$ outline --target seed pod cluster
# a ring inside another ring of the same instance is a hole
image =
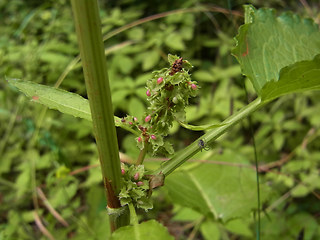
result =
[[[125,164],[121,164],[121,168],[122,178],[124,182],[123,187],[120,192],[119,196],[120,202],[122,206],[132,202],[136,207],[141,208],[147,211],[153,207],[151,200],[148,196],[149,190],[149,180],[145,174],[145,170],[143,165],[136,166],[134,165],[129,166]]]
[[[176,73],[181,71],[182,69],[183,62],[183,58],[178,58],[180,59],[176,59],[173,63],[171,67],[171,72],[168,74],[172,76],[173,75]]]
[[[149,136],[153,135],[157,138],[150,138],[149,141],[152,145],[153,153],[161,151],[164,153],[173,153],[173,149],[169,143],[163,141],[163,137],[167,136],[169,130],[172,125],[174,120],[185,121],[185,108],[188,104],[189,98],[196,96],[198,89],[197,83],[191,80],[189,70],[193,67],[187,60],[183,60],[183,58],[169,54],[168,59],[170,66],[169,68],[165,68],[158,71],[154,71],[151,78],[147,82],[147,100],[149,101],[150,105],[146,114],[144,126],[148,129]]]

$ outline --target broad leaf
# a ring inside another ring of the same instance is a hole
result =
[[[283,68],[280,73],[280,77],[279,81],[271,81],[265,84],[261,91],[261,95],[262,101],[269,101],[274,99],[282,95],[295,92],[300,92],[308,90],[320,90],[320,54],[310,61],[305,61],[299,62],[288,67]]]
[[[149,220],[151,221],[144,222],[138,225],[122,227],[117,230],[112,234],[111,239],[112,240],[147,240],[173,240],[174,238],[170,235],[165,227],[158,222],[154,220]]]
[[[28,97],[30,97],[32,101],[42,104],[52,109],[58,110],[58,111],[88,120],[92,122],[89,101],[81,96],[77,94],[73,93],[60,89],[43,85],[28,81],[24,81],[19,79],[6,79],[10,84],[16,87]],[[128,126],[122,123],[120,118],[114,117],[115,121],[115,125],[122,128],[127,130],[135,134],[135,135],[139,135],[139,133]]]
[[[28,81],[24,81],[19,79],[6,79],[10,84],[16,87],[21,91],[28,97],[30,97],[32,101],[45,105],[51,109],[55,109],[63,113],[65,113],[92,121],[91,117],[90,108],[88,100],[77,94],[73,93],[60,89],[43,85]]]
[[[246,6],[246,24],[240,27],[239,32],[236,38],[237,44],[232,53],[237,57],[242,69],[242,73],[250,79],[259,95],[263,95],[264,102],[285,94],[300,91],[319,88],[319,77],[316,76],[319,68],[315,66],[318,62],[316,55],[320,53],[320,34],[319,27],[310,19],[303,19],[289,12],[284,13],[276,17],[275,10],[269,9],[261,9],[257,10],[250,6]],[[275,92],[274,88],[278,88]],[[271,83],[266,85],[269,81]]]
[[[231,218],[239,217],[248,214],[251,210],[256,208],[257,198],[256,187],[255,170],[248,168],[243,168],[235,166],[230,166],[203,163],[192,169],[177,171],[168,176],[165,182],[165,186],[169,189],[169,195],[175,203],[187,207],[189,207],[207,216],[212,216],[216,219],[221,219],[225,222]],[[215,160],[226,162],[230,162],[231,165],[235,162],[244,163],[246,159],[235,153],[231,152],[227,152],[222,155],[216,156]]]

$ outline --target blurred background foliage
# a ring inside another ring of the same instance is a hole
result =
[[[95,145],[90,122],[53,111],[43,112],[43,106],[33,104],[6,83],[5,78],[17,78],[53,86],[69,64],[79,54],[69,0],[43,1],[4,0],[0,2],[0,191],[0,239],[105,239],[110,234],[107,225],[108,218],[105,209],[105,199]],[[145,84],[152,71],[167,67],[167,53],[177,54],[190,61],[195,66],[191,74],[201,87],[199,97],[193,99],[187,110],[187,119],[189,123],[198,125],[219,122],[256,97],[250,82],[241,76],[240,67],[230,53],[238,27],[243,23],[242,8],[243,3],[251,3],[256,7],[274,7],[280,12],[289,10],[319,22],[319,1],[285,1],[281,0],[263,1],[204,1],[196,0],[174,1],[163,0],[151,1],[124,0],[120,1],[104,1],[100,0],[103,35],[108,38],[105,42],[115,115],[122,117],[128,114],[141,118],[146,108]],[[225,174],[217,186],[214,173],[206,181],[213,186],[230,188],[237,181],[246,196],[252,196],[252,205],[256,205],[254,184],[250,189],[245,181],[253,181],[255,171],[251,127],[255,138],[260,171],[263,198],[261,227],[263,239],[319,239],[320,195],[319,169],[320,165],[320,110],[319,91],[282,97],[252,116],[252,125],[246,120],[234,127],[230,132],[219,138],[210,151],[204,151],[195,156],[191,163],[184,165],[183,170],[196,175],[195,167],[200,161],[216,174],[221,170]],[[167,185],[153,194],[155,208],[147,213],[141,212],[141,220],[154,218],[163,223],[177,239],[253,239],[255,234],[254,213],[243,212],[239,217],[232,209],[237,206],[237,199],[230,202],[229,217],[226,221],[209,218],[205,211],[184,203],[175,193],[180,190],[179,182],[181,175],[176,174],[168,178]],[[87,96],[80,63],[68,73],[60,88]],[[135,159],[139,153],[133,136],[118,128],[118,137],[122,160]],[[170,140],[178,151],[199,137],[201,133],[185,130],[175,125],[171,130]],[[149,157],[145,165],[151,169],[161,164],[161,160]],[[156,20],[142,22],[143,18],[162,13]],[[121,27],[135,23],[134,27],[129,26],[122,31],[117,31]],[[242,178],[248,171],[251,179]]]

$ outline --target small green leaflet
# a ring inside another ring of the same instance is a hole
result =
[[[32,101],[42,104],[48,107],[48,108],[58,110],[58,111],[91,121],[92,121],[91,116],[89,101],[81,96],[80,95],[63,90],[52,87],[18,79],[7,79],[8,83],[16,87],[28,97],[30,97]],[[122,120],[116,116],[114,117],[115,125],[131,132],[138,136],[139,133],[120,121]]]
[[[250,4],[245,7],[245,14],[246,24],[242,25],[236,38],[237,45],[232,52],[241,65],[242,73],[250,79],[258,95],[262,97],[262,101],[269,101],[283,95],[291,93],[317,89],[320,89],[319,72],[320,68],[318,54],[320,54],[320,34],[319,27],[310,19],[304,19],[290,12],[286,12],[277,17],[275,10],[265,8],[257,10]]]

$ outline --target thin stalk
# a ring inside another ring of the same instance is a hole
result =
[[[195,222],[195,225],[192,230],[187,239],[187,240],[191,240],[195,239],[196,236],[199,231],[201,225],[205,218],[203,215],[202,218],[201,216],[199,220],[198,218]]]
[[[105,56],[104,55],[104,48],[101,31],[101,25],[97,0],[71,0],[74,19],[79,45],[86,86],[89,100],[93,124],[93,129],[96,140],[104,183],[107,197],[107,204],[109,209],[120,209],[121,207],[118,195],[122,186],[119,152],[113,114],[113,110]],[[128,210],[116,217],[110,217],[110,222],[112,231],[129,223],[129,219]]]
[[[36,224],[39,229],[43,234],[44,235],[49,239],[51,240],[55,240],[55,238],[53,236],[47,229],[43,224],[37,212],[35,211],[33,211],[33,216]]]
[[[259,240],[260,238],[260,232],[261,228],[260,223],[261,222],[260,215],[261,208],[260,203],[260,185],[259,174],[258,157],[257,152],[255,139],[253,130],[251,117],[248,118],[250,127],[251,135],[253,143],[254,153],[255,162],[256,172],[257,190],[257,212],[258,220],[256,224],[256,234],[257,232],[256,239]]]
[[[223,125],[221,127],[213,129],[202,136],[187,147],[181,151],[176,153],[175,155],[158,169],[153,174],[158,174],[162,173],[166,176],[168,175],[185,162],[189,159],[199,151],[202,149],[199,146],[199,141],[202,140],[209,145],[213,143],[216,139],[228,130],[234,125],[254,112],[259,109],[267,103],[262,103],[260,98],[257,98],[248,105],[238,112],[232,115],[222,122]]]
[[[130,216],[130,224],[133,225],[137,225],[139,224],[137,215],[133,204],[131,203],[129,203],[128,208],[129,206]]]
[[[144,144],[144,148],[141,150],[135,165],[137,165],[137,166],[142,164],[145,158],[147,152],[148,144],[149,146],[148,141],[145,141]]]
[[[253,144],[254,154],[255,162],[256,174],[257,192],[257,210],[258,220],[256,224],[256,239],[259,240],[260,240],[261,221],[260,214],[261,209],[260,198],[260,185],[259,170],[258,159],[257,148],[254,133],[252,120],[250,115],[248,118],[250,129],[251,136]],[[243,85],[243,86],[246,96],[247,99],[249,99],[247,90],[244,84]]]

